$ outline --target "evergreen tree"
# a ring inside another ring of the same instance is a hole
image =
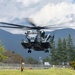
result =
[[[74,61],[75,59],[75,47],[74,47],[72,39],[70,34],[69,34],[67,39],[63,38],[65,39],[58,38],[58,41],[56,45],[57,48],[55,48],[55,44],[54,42],[54,46],[51,50],[51,54],[50,55],[51,61],[53,64],[57,64],[58,62],[58,64],[64,62]]]
[[[62,44],[63,52],[62,50],[63,58],[63,62],[67,62],[68,61],[67,54],[68,56],[67,51],[67,46],[66,39],[64,37]]]
[[[69,34],[67,39],[67,43],[68,55],[68,61],[72,61],[75,60],[75,49],[74,48],[72,39],[70,34]]]
[[[58,64],[64,61],[63,58],[64,57],[63,53],[62,42],[61,38],[58,38],[57,48],[57,52],[56,55]]]
[[[56,60],[57,62],[56,50],[55,46],[55,42],[53,42],[53,47],[50,51],[51,63],[52,64],[57,64],[57,63]]]

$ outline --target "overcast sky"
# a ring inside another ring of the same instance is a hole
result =
[[[41,25],[50,25],[50,24],[58,27],[65,28],[71,28],[75,29],[75,25],[74,27],[75,23],[75,0],[0,0],[0,22],[9,22],[21,24],[23,22],[24,24],[24,19],[27,18],[32,18],[35,24],[43,26]],[[13,34],[14,33],[19,33],[20,31],[20,33],[23,31],[14,30]],[[11,31],[12,33],[12,30]]]

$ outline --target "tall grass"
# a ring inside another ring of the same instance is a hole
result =
[[[75,70],[69,69],[57,68],[54,68],[50,69],[45,69],[39,70],[41,69],[37,70],[25,70],[22,72],[19,70],[0,70],[0,75],[75,75]]]

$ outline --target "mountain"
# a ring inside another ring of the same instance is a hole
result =
[[[48,54],[50,53],[45,53],[42,51],[38,52],[40,51],[36,51],[32,50],[32,53],[28,53],[27,49],[24,49],[21,44],[21,40],[26,38],[24,37],[26,36],[19,34],[12,34],[8,32],[1,29],[0,30],[0,39],[3,43],[4,46],[6,50],[10,50],[15,51],[15,52],[20,54],[24,57],[26,58],[27,57],[32,57],[38,59],[39,59],[39,57],[43,58],[50,55]],[[63,29],[59,30],[56,30],[50,33],[51,32],[47,32],[47,35],[49,33],[50,34],[54,34],[55,36],[55,41],[57,41],[59,37],[61,38],[65,38],[68,37],[68,34],[71,34],[71,36],[74,42],[75,42],[75,38],[74,40],[75,36],[75,30],[71,29]]]
[[[36,51],[32,50],[32,53],[28,53],[27,49],[24,49],[21,44],[21,40],[26,38],[24,37],[26,36],[19,34],[12,34],[8,32],[1,29],[0,30],[0,39],[3,43],[3,45],[7,51],[8,50],[15,51],[15,52],[20,54],[24,57],[31,57],[39,59],[39,57],[42,57],[43,58],[49,55],[49,53],[45,53],[42,51],[38,52],[40,51]]]
[[[53,31],[52,33],[56,34],[55,35],[55,41],[57,41],[59,37],[63,39],[63,38],[67,38],[69,34],[70,34],[73,40],[74,45],[75,43],[75,30],[70,28],[66,28],[68,29],[64,29]]]

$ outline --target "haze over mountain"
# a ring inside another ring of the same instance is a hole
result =
[[[39,57],[45,58],[43,57],[49,56],[49,53],[45,53],[42,51],[38,52],[40,51],[33,51],[32,49],[32,53],[28,53],[28,51],[21,46],[21,40],[26,38],[24,37],[26,36],[19,34],[12,34],[8,32],[1,29],[0,30],[0,39],[3,43],[3,44],[6,49],[6,50],[10,50],[15,51],[15,52],[20,54],[25,57],[30,57],[31,55],[31,57],[39,59]],[[75,43],[75,30],[68,28],[69,29],[64,29],[58,30],[51,32],[52,35],[54,34],[55,35],[55,39],[54,39],[56,42],[59,37],[61,38],[65,38],[68,37],[68,34],[71,34],[73,40]],[[49,33],[51,33],[50,32],[46,32]]]

